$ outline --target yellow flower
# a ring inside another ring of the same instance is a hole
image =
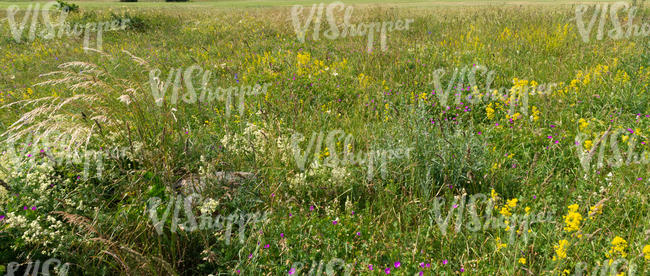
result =
[[[508,217],[512,215],[508,207],[509,206],[503,206],[500,211],[500,215],[501,214],[506,217]]]
[[[540,112],[536,106],[533,106],[532,109],[532,113],[533,121],[535,121],[539,120],[539,116]]]
[[[577,212],[578,208],[578,204],[574,204],[569,206],[568,207],[569,211],[566,216],[563,216],[565,223],[564,231],[571,232],[579,230],[581,220],[583,219],[580,213]]]
[[[560,240],[557,245],[554,245],[554,248],[556,255],[552,257],[554,261],[563,259],[567,257],[566,250],[567,245],[568,247],[568,241],[566,240]]]
[[[526,208],[525,206],[525,210],[526,214],[529,214],[531,209],[531,208],[527,206]]]
[[[503,243],[501,243],[501,241],[499,237],[497,237],[496,240],[497,251],[501,249],[502,248],[506,248],[507,246],[507,244]]]
[[[498,196],[498,194],[493,188],[491,191],[491,198],[494,200],[496,200]]]
[[[488,119],[492,119],[494,118],[494,114],[495,110],[492,108],[491,107],[492,104],[491,104],[487,107],[486,108],[486,115]]]
[[[518,200],[519,199],[515,198],[507,201],[507,206],[514,209],[516,207]]]
[[[646,261],[650,261],[650,245],[645,245],[643,249],[642,250],[644,257]]]
[[[598,214],[602,214],[602,204],[597,204],[591,207],[590,208],[589,216],[592,220],[594,216]]]
[[[628,253],[624,252],[627,247],[627,242],[622,238],[618,236],[617,236],[612,240],[611,245],[612,243],[612,247],[609,251],[609,254],[620,253],[622,257],[626,257]]]
[[[589,123],[585,120],[586,119],[580,118],[578,122],[579,122],[580,126],[579,124],[579,130],[582,131],[587,127],[588,127]]]
[[[518,262],[521,264],[525,264],[524,265],[526,264],[526,259],[522,257],[523,258],[519,258]]]
[[[593,145],[593,142],[590,140],[586,140],[584,143],[584,147],[586,150],[590,150]]]

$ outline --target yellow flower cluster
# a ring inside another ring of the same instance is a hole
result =
[[[618,236],[617,236],[612,240],[611,244],[612,246],[607,255],[608,258],[612,256],[613,256],[613,254],[619,253],[622,257],[626,257],[628,255],[625,251],[627,247],[627,241],[622,238]]]
[[[580,226],[580,223],[583,219],[580,213],[577,212],[577,211],[579,207],[576,203],[572,205],[568,206],[569,211],[566,216],[563,216],[565,223],[565,225],[564,230],[568,232],[573,232],[579,230]]]
[[[553,258],[554,261],[557,260],[565,259],[567,257],[566,250],[568,245],[568,241],[566,240],[560,240],[557,245],[554,245],[555,254],[556,254]]]
[[[487,118],[491,120],[492,119],[494,118],[494,113],[495,111],[492,107],[493,104],[491,102],[486,108],[486,114]]]
[[[507,246],[507,244],[503,243],[501,243],[501,240],[498,236],[496,239],[496,247],[497,251],[501,249],[502,248],[506,248]]]
[[[643,249],[642,248],[642,252],[644,256],[645,260],[650,261],[650,245],[645,245]]]
[[[589,126],[589,124],[584,118],[580,118],[578,122],[579,122],[579,130],[582,131]]]
[[[512,215],[511,210],[515,208],[517,204],[518,200],[519,199],[513,198],[515,199],[507,200],[506,205],[503,206],[500,211],[500,214],[505,215],[503,216],[508,217]]]

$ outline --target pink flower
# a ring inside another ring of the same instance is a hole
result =
[[[423,271],[420,271],[419,274],[419,276],[422,276],[423,275]]]
[[[461,273],[465,271],[463,267],[461,267],[460,270]]]
[[[282,233],[279,235],[283,238],[284,238],[284,234]]]
[[[31,210],[35,210],[38,208],[36,206],[32,206]]]
[[[446,259],[444,260],[443,261],[443,265],[446,265],[448,262],[448,260]]]
[[[386,274],[390,274],[390,268],[387,267],[384,271],[385,273]]]
[[[270,244],[267,244],[266,243],[265,248],[269,249],[267,248],[270,248]]]
[[[398,261],[394,263],[395,268],[399,268],[401,265],[402,264]]]
[[[338,223],[335,219],[332,223],[334,224],[332,225],[336,225]]]
[[[295,268],[291,268],[288,273],[289,275],[293,275],[295,272]]]
[[[361,232],[357,232],[357,236],[360,236],[361,234]]]

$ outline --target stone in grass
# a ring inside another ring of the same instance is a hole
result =
[[[222,184],[227,187],[232,188],[236,187],[247,181],[256,180],[255,174],[248,172],[217,172],[211,176],[200,176],[196,174],[192,174],[185,177],[176,182],[174,189],[185,195],[189,195],[193,193],[201,194],[205,187],[206,183],[215,181]]]

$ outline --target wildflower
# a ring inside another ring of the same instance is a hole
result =
[[[584,147],[586,150],[590,150],[593,145],[593,142],[590,140],[586,140],[584,143]]]
[[[618,236],[617,236],[612,240],[611,245],[612,243],[612,247],[609,251],[609,254],[620,253],[622,257],[626,257],[628,253],[624,252],[627,247],[627,242],[622,238]]]
[[[401,265],[402,264],[398,261],[394,263],[395,268],[399,268]]]
[[[566,250],[567,245],[568,247],[568,241],[566,240],[560,240],[558,243],[558,245],[554,245],[555,252],[556,254],[553,258],[554,261],[563,259],[567,257]]]
[[[571,232],[576,231],[579,229],[581,220],[583,219],[580,213],[577,212],[578,207],[577,203],[572,205],[568,206],[569,211],[566,216],[563,216],[565,223],[564,231]]]
[[[587,127],[589,126],[589,124],[585,119],[581,118],[580,118],[578,122],[579,122],[579,130],[582,131]]]
[[[446,265],[448,262],[448,260],[446,259],[444,260],[443,261],[443,265]]]
[[[518,201],[519,200],[515,198],[507,201],[507,205],[509,208],[513,208],[513,209],[515,208]]]
[[[390,268],[388,267],[384,270],[385,274],[390,274]]]
[[[498,192],[497,194],[493,188],[491,191],[491,198],[494,200],[496,200],[498,196]]]
[[[293,275],[295,272],[295,268],[291,268],[288,273],[289,275]]]
[[[502,248],[506,248],[507,246],[507,244],[503,243],[501,243],[501,241],[499,237],[497,237],[496,240],[497,251],[501,249]]]
[[[644,257],[646,261],[650,261],[650,245],[645,245],[643,249],[642,250]],[[4,217],[3,215],[2,217]]]
[[[526,259],[522,257],[523,258],[519,258],[518,262],[521,264],[525,264],[524,265],[526,264]]]
[[[368,269],[371,271],[373,271],[373,266],[371,263],[369,266],[368,264]]]

